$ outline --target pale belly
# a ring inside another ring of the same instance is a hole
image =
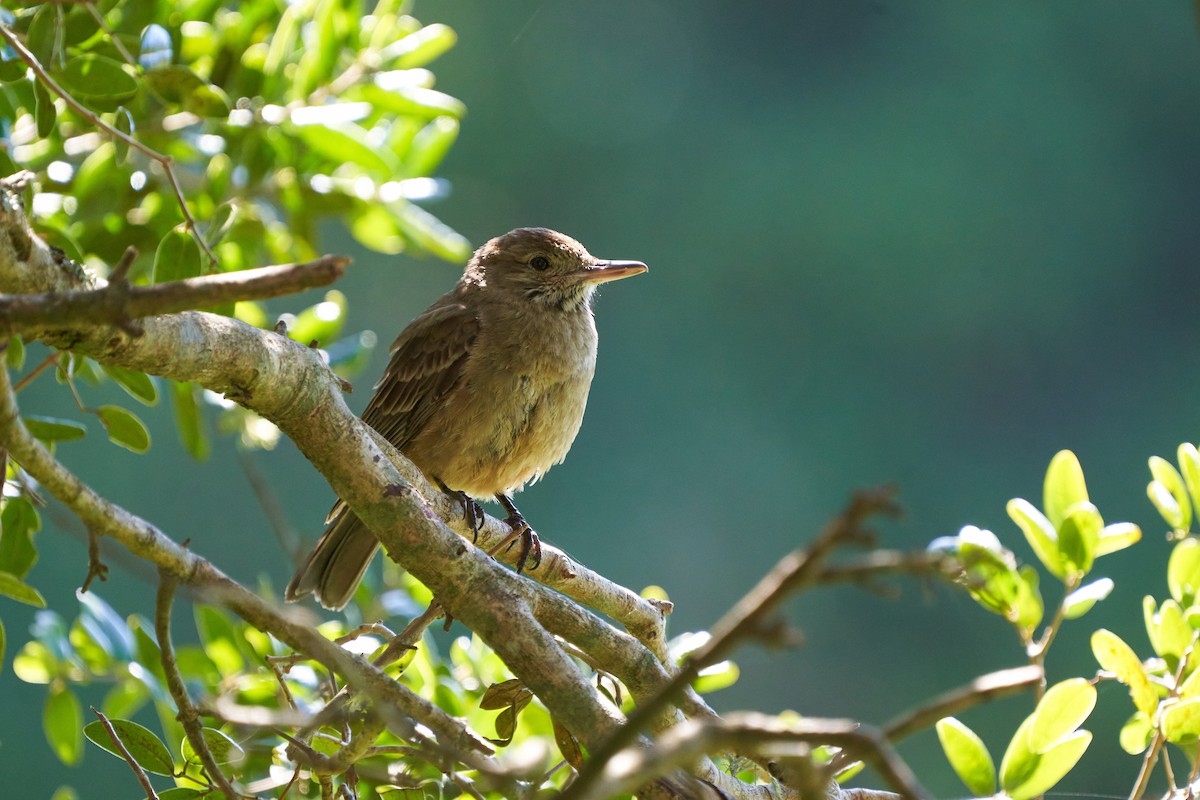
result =
[[[428,477],[443,482],[448,488],[487,499],[498,493],[510,494],[541,477],[549,468],[563,461],[581,425],[591,380],[590,369],[587,373],[539,383],[522,375],[502,375],[495,379],[460,386],[422,434],[412,441],[407,454]]]

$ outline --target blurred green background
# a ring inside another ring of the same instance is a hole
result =
[[[578,238],[600,257],[643,259],[650,274],[605,288],[597,309],[602,351],[586,420],[568,460],[517,500],[543,537],[626,586],[663,585],[676,604],[671,633],[707,628],[784,553],[808,540],[856,487],[895,481],[908,513],[880,530],[886,546],[914,549],[969,522],[995,530],[1024,560],[1033,558],[1003,506],[1014,495],[1039,502],[1043,470],[1057,449],[1075,449],[1105,520],[1143,524],[1144,542],[1099,564],[1118,589],[1084,620],[1068,625],[1050,660],[1051,680],[1095,671],[1086,636],[1103,624],[1147,653],[1140,608],[1142,594],[1164,595],[1165,527],[1145,498],[1146,458],[1197,437],[1199,384],[1196,253],[1200,252],[1200,48],[1189,2],[956,3],[915,0],[816,0],[730,4],[708,0],[506,3],[417,3],[415,15],[456,28],[460,45],[434,65],[441,89],[465,100],[470,112],[443,171],[452,195],[429,208],[477,244],[518,225],[551,226]],[[985,670],[1018,665],[1024,658],[1008,626],[957,593],[904,581],[901,603],[851,589],[823,590],[792,601],[787,615],[807,636],[804,647],[786,652],[740,650],[741,682],[710,698],[719,709],[795,710],[880,722]],[[61,446],[61,458],[95,487],[251,585],[265,574],[279,588],[291,572],[227,440],[199,467],[183,455],[166,408],[150,415],[156,448],[140,458],[94,438]],[[394,333],[457,280],[456,265],[367,253],[339,230],[329,229],[325,249],[356,257],[340,288],[351,300],[350,329],[374,329],[381,344],[349,403],[362,409]],[[0,676],[0,768],[38,798],[69,782],[87,799],[138,795],[125,765],[92,747],[80,769],[64,770],[45,746],[39,724],[44,691],[21,684],[7,668]],[[1055,790],[1122,796],[1132,785],[1139,761],[1116,748],[1116,728],[1133,709],[1123,688],[1106,684],[1090,727],[1098,736],[1077,771]],[[315,539],[333,494],[286,440],[275,452],[253,454],[298,529]],[[43,558],[30,577],[54,607],[69,610],[87,564],[77,525],[58,512],[38,541]],[[901,748],[937,796],[962,796],[929,731]],[[964,715],[997,752],[1032,705],[1022,697]],[[153,586],[119,568],[99,590],[123,615],[152,608]],[[26,412],[71,414],[65,395],[45,379],[20,398]],[[9,656],[22,644],[31,613],[8,604]],[[274,312],[300,310],[320,294],[274,304]]]

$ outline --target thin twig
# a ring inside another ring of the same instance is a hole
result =
[[[230,273],[213,274],[148,286],[132,286],[121,280],[95,289],[20,295],[0,295],[0,336],[12,332],[71,326],[77,328],[92,325],[118,325],[144,317],[217,306],[235,301],[265,299],[332,283],[342,275],[349,258],[327,255],[306,263],[270,266]]]
[[[159,800],[158,796],[144,770],[135,760],[119,737],[111,723],[105,715],[93,706],[91,710],[98,717],[114,745],[119,751],[121,755],[133,771],[144,791],[148,800]]]
[[[50,354],[37,366],[15,384],[13,388],[14,394],[19,392],[29,384],[48,367],[56,362],[61,354],[57,350]]]
[[[619,758],[608,761],[601,773],[600,780],[580,792],[577,780],[560,797],[590,800],[626,795],[648,782],[692,761],[704,753],[720,750],[768,754],[779,761],[812,764],[812,748],[824,744],[838,746],[871,764],[891,787],[904,798],[919,800],[930,797],[910,769],[878,730],[851,720],[825,719],[806,719],[796,723],[786,724],[771,716],[753,713],[739,713],[715,720],[690,720],[667,731],[652,747],[623,750]],[[803,798],[812,795],[802,792]]]
[[[219,767],[206,742],[196,706],[191,701],[178,668],[171,639],[170,618],[177,579],[167,571],[160,568],[160,581],[156,596],[155,619],[155,628],[168,690],[180,711],[177,716],[194,751],[199,757],[209,777],[229,800],[239,800],[240,796]]]
[[[217,263],[216,257],[201,235],[195,220],[191,213],[174,169],[173,159],[142,143],[135,138],[104,122],[100,117],[69,94],[51,77],[34,55],[6,25],[0,22],[0,36],[33,71],[38,80],[48,89],[60,97],[84,119],[110,136],[123,142],[160,164],[174,193],[189,231],[211,263]]]
[[[1041,684],[1044,678],[1043,670],[1034,664],[1020,667],[993,672],[979,677],[967,684],[943,694],[923,706],[905,713],[887,724],[883,730],[889,741],[896,742],[933,724],[940,719],[980,704],[1032,689]]]
[[[654,719],[677,699],[705,667],[722,660],[740,640],[762,634],[766,619],[788,594],[813,580],[825,558],[840,544],[863,539],[866,535],[861,525],[871,515],[896,512],[891,488],[856,492],[845,510],[828,524],[810,547],[795,551],[784,558],[714,626],[711,639],[690,656],[668,684],[654,696],[640,704],[624,725],[601,746],[592,752],[591,757],[563,797],[587,797],[592,783],[598,780],[607,762],[617,753],[632,744],[640,733],[650,728]]]

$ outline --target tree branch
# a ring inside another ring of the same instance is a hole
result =
[[[0,337],[22,332],[90,326],[125,326],[129,321],[152,315],[173,313],[192,309],[213,307],[237,301],[266,299],[332,283],[343,274],[349,258],[326,255],[316,260],[300,264],[271,266],[230,273],[215,274],[147,286],[133,286],[124,281],[109,282],[99,288],[38,294],[0,295]]]

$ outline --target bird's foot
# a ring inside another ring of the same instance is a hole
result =
[[[477,542],[478,534],[482,527],[485,517],[484,510],[479,503],[464,492],[450,489],[439,480],[437,482],[440,489],[449,497],[460,504],[462,509],[464,522],[472,532],[473,542]]]
[[[502,551],[511,548],[518,538],[521,539],[521,549],[516,565],[516,572],[520,575],[529,563],[531,569],[536,569],[540,565],[542,556],[540,542],[536,533],[526,521],[509,498],[504,495],[497,495],[497,498],[509,513],[505,520],[511,529],[511,533],[488,553],[493,556]]]

